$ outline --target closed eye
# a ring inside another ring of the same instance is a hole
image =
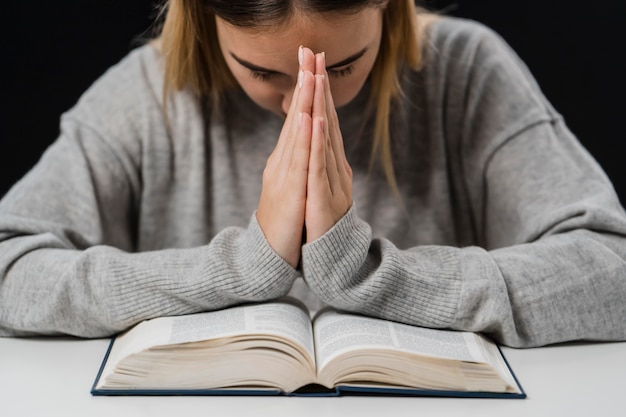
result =
[[[280,74],[274,72],[262,71],[254,70],[250,70],[250,73],[253,78],[256,79],[263,81],[268,81]]]
[[[349,65],[345,67],[340,69],[331,69],[327,70],[329,76],[337,78],[348,76],[353,72],[354,67],[353,65]]]

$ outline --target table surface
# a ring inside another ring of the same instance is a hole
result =
[[[626,376],[626,343],[597,343],[571,344],[523,350],[503,348],[503,352],[528,395],[528,399],[478,399],[405,397],[342,397],[338,398],[278,397],[93,397],[90,390],[108,345],[109,340],[28,339],[0,338],[0,404],[3,416],[101,416],[114,417],[135,416],[167,417],[253,415],[278,417],[283,416],[396,416],[507,416],[622,416],[626,415],[626,394],[623,387]]]

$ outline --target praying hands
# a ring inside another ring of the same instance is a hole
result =
[[[346,159],[340,127],[331,92],[326,66],[324,53],[314,54],[309,48],[301,47],[298,52],[299,66],[298,80],[295,86],[290,107],[276,146],[269,158],[263,175],[261,195],[257,211],[257,220],[271,247],[292,266],[296,267],[299,261],[302,242],[312,242],[326,233],[352,206],[352,171]]]

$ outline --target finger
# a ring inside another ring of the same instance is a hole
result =
[[[307,197],[307,188],[312,136],[312,121],[311,116],[307,113],[302,112],[297,117],[298,131],[295,137],[293,150],[288,172],[287,183],[288,190],[293,190],[295,197],[301,200],[304,205]]]
[[[326,110],[325,96],[323,85],[323,79],[324,75],[318,73],[319,53],[315,57],[315,85],[312,110],[313,120],[313,126],[311,145],[311,153],[309,165],[309,198],[320,199],[330,195],[330,186],[327,171],[327,137],[325,124]]]
[[[314,86],[314,78],[311,69],[314,69],[314,57],[312,51],[308,48],[300,47],[298,51],[298,59],[300,67],[295,88],[283,129],[281,133],[277,147],[280,160],[279,164],[284,167],[283,173],[287,173],[302,172],[299,168],[302,165],[295,162],[299,159],[294,160],[294,153],[297,146],[301,145],[302,141],[298,136],[302,127],[301,122],[302,114],[306,114],[311,118],[313,100]],[[307,148],[307,152],[310,147],[310,133]]]
[[[315,119],[315,117],[324,119],[327,117],[326,104],[326,98],[324,85],[324,81],[325,75],[316,73],[314,77],[315,78],[314,93],[312,111],[312,115]]]
[[[330,195],[330,187],[327,174],[326,153],[326,142],[324,130],[324,119],[320,117],[313,117],[311,145],[309,164],[309,171],[307,187],[307,199],[311,199],[319,201],[324,198]]]
[[[288,135],[295,133],[292,127],[294,124],[294,120],[298,117],[300,110],[295,109],[299,102],[298,98],[303,82],[302,77],[304,72],[308,70],[313,73],[315,68],[313,52],[310,49],[300,46],[298,50],[297,57],[299,64],[299,69],[290,104],[283,127],[276,148],[280,151],[285,144]]]
[[[333,159],[338,173],[343,182],[344,186],[351,184],[351,169],[347,161],[345,154],[344,146],[337,113],[334,104],[330,87],[330,80],[326,68],[325,53],[316,54],[316,74],[324,73],[325,110],[327,123],[326,124],[326,129],[331,141],[331,145],[333,152]]]
[[[326,68],[325,53],[323,52],[316,55],[316,74],[324,74],[325,110],[327,121],[327,128],[334,140],[341,138],[340,134],[341,134],[337,115],[330,87],[330,80]],[[338,141],[334,141],[333,148],[336,152],[341,151],[338,155],[343,155],[343,141],[341,139],[341,149],[337,148]],[[339,133],[339,136],[335,135]]]
[[[299,145],[298,136],[303,128],[301,122],[302,115],[306,114],[310,119],[311,117],[314,93],[314,78],[312,72],[308,71],[301,71],[299,78],[299,86],[297,87],[300,91],[297,97],[297,101],[292,111],[290,119],[291,124],[289,138],[295,138],[295,140],[289,140],[285,143],[283,152],[282,153],[285,163],[291,164],[291,160],[295,147]],[[307,133],[310,137],[310,132]]]
[[[296,87],[297,92],[290,106],[290,107],[286,122],[292,127],[291,133],[295,133],[298,127],[297,119],[302,111],[310,115],[312,110],[314,80],[312,80],[312,72],[305,70],[301,70],[298,75]]]
[[[315,59],[313,52],[308,48],[300,46],[298,52],[299,71],[295,88],[296,95],[292,99],[289,111],[287,116],[292,127],[291,134],[295,134],[298,127],[298,123],[293,123],[294,118],[298,118],[301,112],[305,112],[311,115],[312,109],[312,104],[313,92],[311,88],[311,83],[314,83],[314,80],[310,80],[309,73],[313,74],[315,67],[314,61]]]
[[[323,142],[317,150],[321,152],[322,148],[324,152],[317,156],[324,158],[324,167],[326,167],[328,162],[326,159],[327,148],[328,142],[327,144],[328,135],[327,137],[326,118],[326,98],[324,92],[323,78],[326,76],[318,73],[320,62],[323,69],[323,59],[319,59],[322,54],[315,54],[315,85],[313,102],[312,113],[313,119],[319,122],[315,122],[315,126],[319,130],[319,137],[315,137],[314,140]]]
[[[324,153],[326,172],[331,193],[332,195],[334,189],[339,186],[339,176],[336,165],[337,164],[332,145],[332,141],[328,127],[326,113],[326,98],[324,90],[324,76],[316,73],[315,78],[315,87],[313,103],[313,111],[314,117],[323,121],[322,128],[323,126],[322,132],[325,152]]]
[[[316,65],[315,61],[316,61],[315,55],[311,49],[305,46],[301,46],[298,53],[300,69],[304,71],[309,71],[314,74],[316,69],[315,67]]]
[[[330,81],[325,66],[325,54],[322,52],[321,57],[317,58],[318,62],[316,62],[316,71],[322,69],[326,75],[324,85],[326,109],[326,116],[328,121],[327,126],[332,142],[332,146],[337,164],[337,169],[342,177],[350,176],[351,169],[347,160],[342,136],[337,113],[334,103],[330,86]]]
[[[318,119],[324,121],[321,124],[324,143],[324,154],[326,170],[332,169],[334,172],[326,173],[330,187],[331,192],[337,178],[336,169],[333,165],[335,162],[332,156],[332,150],[330,142],[327,119],[326,102],[326,97],[324,84],[324,80],[327,76],[325,68],[324,52],[315,55],[315,87],[313,103],[313,115],[314,119]]]
[[[315,74],[318,74],[326,76],[328,75],[326,71],[325,62],[325,52],[322,52],[315,55]]]
[[[304,101],[299,101],[300,93],[295,97],[290,106],[289,112],[294,114],[294,118],[300,111],[305,111],[311,115],[311,109],[309,104],[312,104],[312,92],[305,88],[304,91],[302,87],[308,87],[310,82],[307,78],[307,72],[314,73],[314,56],[312,51],[308,48],[300,46],[298,51],[299,71],[295,88],[295,91],[299,92],[311,93],[311,95],[304,98]],[[294,108],[303,104],[307,107]],[[295,101],[295,107],[293,106]]]
[[[276,147],[274,152],[278,154],[282,153],[285,146],[288,141],[288,137],[293,133],[293,122],[295,117],[296,111],[295,109],[298,102],[298,98],[301,90],[300,85],[302,84],[300,80],[303,74],[299,70],[298,76],[298,80],[294,88],[290,105],[277,142]]]

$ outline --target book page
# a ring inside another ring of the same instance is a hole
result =
[[[306,348],[311,357],[314,357],[314,350],[311,323],[307,312],[294,305],[286,303],[270,303],[237,307],[216,311],[172,318],[172,326],[170,338],[167,344],[175,344],[227,337],[244,334],[272,334],[296,341],[299,344]]]
[[[235,307],[216,311],[173,317],[163,317],[145,321],[116,338],[102,373],[100,381],[104,380],[113,371],[120,360],[127,356],[153,347],[185,343],[197,342],[205,340],[225,338],[233,336],[263,334],[275,335],[286,339],[293,340],[304,348],[311,358],[315,358],[311,323],[308,313],[300,307],[287,303],[269,303]]]
[[[343,353],[354,350],[368,348],[387,348],[436,357],[440,357],[464,361],[484,361],[477,349],[469,347],[468,343],[475,343],[474,338],[469,338],[461,332],[428,329],[377,319],[328,311],[323,313],[315,319],[314,327],[317,361],[319,369],[323,368],[333,358]]]

